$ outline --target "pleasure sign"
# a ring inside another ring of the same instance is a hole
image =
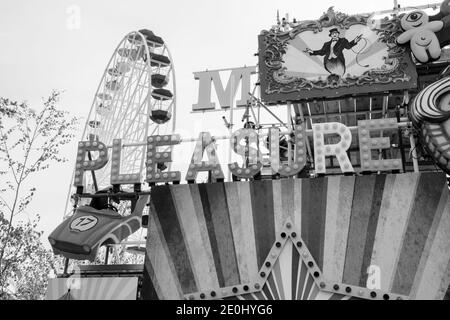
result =
[[[349,127],[341,123],[336,122],[312,124],[312,131],[314,155],[314,165],[316,174],[326,174],[326,157],[336,157],[342,173],[351,173],[356,172],[347,154],[352,141],[352,134]],[[380,136],[380,132],[384,132],[398,129],[398,122],[393,118],[387,119],[363,120],[358,121],[357,134],[358,138],[361,163],[361,171],[370,172],[402,170],[401,159],[372,159],[372,149],[378,150],[390,148],[390,138]],[[177,134],[170,135],[159,135],[149,136],[142,145],[147,145],[145,182],[150,184],[172,182],[178,183],[181,179],[181,171],[161,171],[159,164],[167,164],[173,161],[171,152],[159,150],[164,146],[172,146],[182,143],[182,138]],[[229,139],[232,151],[242,158],[242,164],[235,162],[227,164],[232,174],[240,178],[252,178],[262,170],[262,154],[258,146],[259,136],[257,130],[245,128],[235,131]],[[294,156],[289,164],[280,162],[279,145],[280,132],[278,128],[270,128],[268,134],[269,139],[270,165],[273,172],[285,177],[297,175],[306,166],[307,142],[307,136],[305,126],[296,124],[292,136]],[[209,132],[202,132],[198,139],[190,162],[187,166],[186,181],[194,182],[199,172],[209,172],[215,181],[223,181],[224,177],[223,168],[218,159],[213,138]],[[81,188],[84,184],[84,172],[102,169],[110,160],[108,154],[108,147],[92,135],[89,141],[79,141],[74,179],[74,186]],[[121,152],[123,147],[121,139],[115,139],[112,146],[111,165],[111,185],[141,183],[141,172],[127,173],[120,173]],[[339,142],[332,144],[325,144],[325,137],[330,135],[340,136]],[[98,152],[98,158],[86,161],[87,152]],[[205,151],[207,161],[202,161]]]

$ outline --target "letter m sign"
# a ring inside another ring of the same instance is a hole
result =
[[[223,85],[220,77],[219,70],[214,71],[194,72],[194,78],[199,81],[199,89],[198,102],[193,105],[193,111],[210,110],[215,108],[215,103],[211,102],[211,83],[213,83],[219,102],[221,108],[229,108],[231,104],[231,96],[235,96],[239,84],[241,84],[241,98],[236,102],[236,106],[246,106],[249,97],[250,85],[250,79],[251,75],[256,73],[256,66],[250,66],[252,67],[247,67],[231,69],[230,77],[225,88]]]

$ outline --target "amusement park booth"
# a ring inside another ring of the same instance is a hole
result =
[[[300,21],[277,17],[276,23],[258,36],[258,60],[255,89],[246,95],[246,104],[236,105],[232,93],[226,111],[243,113],[243,126],[239,128],[232,118],[224,120],[231,134],[222,138],[203,131],[198,138],[181,137],[173,124],[176,113],[172,59],[162,38],[147,30],[130,33],[124,38],[108,66],[92,107],[101,114],[89,118],[84,137],[78,146],[69,214],[49,237],[54,253],[66,257],[66,270],[49,283],[48,299],[178,299],[195,300],[226,299],[259,300],[350,299],[393,300],[450,298],[450,197],[448,176],[450,172],[450,56],[449,43],[450,9],[447,0],[440,4],[390,10],[371,14],[348,15],[330,8],[317,20]],[[141,70],[149,82],[139,88],[150,93],[148,101],[135,101],[131,105],[145,105],[145,118],[137,120],[143,112],[121,108],[122,88],[111,84],[111,76],[121,85],[133,69]],[[183,175],[171,167],[178,144],[195,143],[194,151]],[[220,164],[216,146],[221,141],[227,143],[238,160]],[[194,114],[213,111],[214,104],[194,105]],[[215,82],[208,71],[195,77]],[[111,126],[111,118],[124,112],[117,123]],[[198,172],[207,174],[206,180],[200,181]],[[133,149],[135,156],[128,156],[125,149]],[[159,131],[158,126],[169,127],[169,131]],[[115,127],[114,136],[104,134]]]

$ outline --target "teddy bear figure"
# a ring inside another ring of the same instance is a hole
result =
[[[439,41],[435,33],[439,31],[443,28],[444,24],[442,21],[433,21],[429,22],[429,16],[423,11],[417,10],[401,16],[401,26],[404,31],[397,39],[397,43],[404,44],[409,41],[411,50],[418,61],[422,63],[428,62],[429,58],[438,59],[441,54],[441,49]]]

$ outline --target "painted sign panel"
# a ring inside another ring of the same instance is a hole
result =
[[[349,297],[371,299],[443,299],[450,285],[450,276],[447,270],[450,262],[450,196],[444,172],[355,176],[336,176],[317,179],[290,179],[202,184],[164,185],[152,188],[151,201],[142,293],[142,299],[203,299],[244,298],[297,299]]]
[[[317,21],[302,21],[287,31],[263,31],[259,37],[259,61],[262,99],[268,103],[303,100],[317,98],[330,98],[363,93],[404,89],[417,87],[417,75],[408,46],[399,46],[396,42],[396,37],[402,33],[399,19],[395,18],[374,22],[369,15],[361,15],[349,16],[331,9]]]

